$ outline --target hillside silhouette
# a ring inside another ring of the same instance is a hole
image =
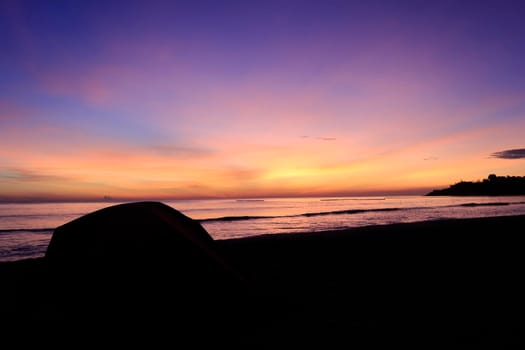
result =
[[[448,187],[449,188],[433,190],[425,195],[429,196],[490,196],[513,195],[525,195],[525,176],[498,176],[494,174],[490,174],[487,178],[480,181],[473,182],[469,181],[461,181]]]

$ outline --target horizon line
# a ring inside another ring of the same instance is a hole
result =
[[[3,198],[0,197],[0,204],[16,204],[49,203],[95,203],[99,202],[116,203],[131,202],[154,201],[159,202],[183,200],[239,200],[262,199],[291,198],[364,198],[379,197],[383,198],[389,196],[423,196],[432,190],[418,191],[413,191],[407,190],[405,191],[379,191],[348,193],[331,193],[279,194],[258,195],[250,196],[246,195],[234,196],[230,195],[214,196],[189,196],[143,197],[123,197],[115,196],[87,197],[34,196],[15,196]]]

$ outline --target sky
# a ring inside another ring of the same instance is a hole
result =
[[[349,1],[197,1],[93,1],[1,0],[0,5],[0,201],[130,199],[215,198],[421,194],[462,181],[478,181],[491,174],[525,176],[525,1]]]

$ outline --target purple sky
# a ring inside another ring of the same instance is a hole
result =
[[[220,197],[241,197],[279,195],[351,195],[401,193],[418,194],[462,180],[478,180],[493,172],[499,175],[525,175],[525,2],[519,1],[32,1],[1,1],[0,7],[0,200],[56,198],[100,198],[106,194],[117,198]]]

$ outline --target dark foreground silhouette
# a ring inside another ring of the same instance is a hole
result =
[[[498,176],[492,174],[481,181],[471,182],[473,181],[461,181],[452,185],[447,188],[434,190],[425,195],[429,196],[497,196],[520,195],[525,195],[525,177],[515,176]]]
[[[522,279],[525,263],[524,216],[453,220],[377,226],[330,232],[266,236],[214,241],[199,224],[171,208],[155,201],[120,205],[104,209],[58,228],[54,233],[45,257],[0,264],[2,317],[16,324],[34,322],[82,324],[83,335],[90,339],[109,335],[123,343],[133,344],[137,338],[162,341],[169,345],[191,341],[191,348],[202,342],[217,346],[272,349],[281,348],[337,348],[390,346],[487,346],[523,345],[525,335],[525,289]]]

